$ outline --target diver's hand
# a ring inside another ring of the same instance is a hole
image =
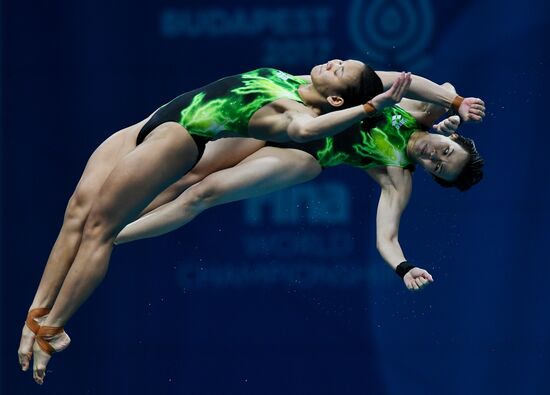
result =
[[[460,124],[460,118],[458,115],[454,115],[447,118],[436,124],[432,127],[434,131],[440,134],[447,136],[451,135],[457,131]]]
[[[387,107],[392,106],[400,102],[406,92],[409,88],[412,80],[410,71],[409,73],[402,72],[400,76],[396,79],[390,88],[386,91],[376,96],[370,101],[377,111],[380,111]]]
[[[485,104],[482,99],[470,97],[468,98],[464,98],[457,111],[461,119],[465,122],[481,122],[485,116]]]
[[[414,267],[405,274],[403,280],[407,288],[412,291],[417,291],[423,288],[434,281],[431,275],[426,270],[416,267]]]

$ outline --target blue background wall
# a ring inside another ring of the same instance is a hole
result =
[[[229,3],[220,0],[136,2],[87,1],[2,1],[1,162],[2,173],[1,352],[1,392],[8,394],[127,394],[550,394],[550,324],[548,304],[549,176],[547,172],[548,140],[548,47],[543,40],[550,32],[548,7],[542,0],[525,2],[404,0],[292,1],[273,2],[241,0]],[[432,272],[436,282],[419,293],[410,293],[376,253],[373,222],[379,190],[365,174],[349,168],[330,169],[314,182],[260,199],[214,208],[183,229],[166,236],[116,247],[107,279],[66,327],[73,340],[70,348],[53,358],[44,387],[39,388],[28,373],[19,372],[16,355],[21,326],[62,220],[65,205],[92,150],[111,133],[139,120],[176,95],[223,76],[263,66],[277,67],[292,73],[307,73],[311,66],[334,57],[366,60],[381,70],[409,70],[440,82],[451,81],[462,95],[483,97],[488,109],[484,124],[463,126],[462,133],[474,138],[487,163],[484,181],[466,194],[441,189],[421,170],[415,174],[413,197],[401,222],[400,241],[408,259]]]

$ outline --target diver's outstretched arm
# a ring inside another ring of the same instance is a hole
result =
[[[415,100],[407,98],[403,98],[399,104],[399,106],[411,114],[421,125],[427,129],[430,129],[440,118],[449,113],[449,108],[440,105],[422,101]],[[446,82],[440,85],[443,88],[456,95],[456,91],[452,83]],[[457,115],[456,118],[460,118]]]
[[[298,112],[294,110],[287,110],[283,115],[290,120],[286,131],[289,138],[297,142],[302,143],[335,135],[353,126],[366,118],[377,115],[379,111],[400,102],[408,88],[411,82],[410,74],[402,73],[394,82],[390,89],[379,94],[367,103],[340,110],[330,112],[316,117],[306,112]],[[278,113],[277,117],[282,116]]]
[[[462,99],[454,92],[441,85],[435,83],[423,77],[412,74],[410,87],[404,96],[410,99],[428,102],[448,108],[454,108],[463,121],[468,122],[481,122],[485,114],[485,105],[482,99],[471,97]],[[399,79],[402,73],[390,71],[375,71],[381,79],[385,90],[389,89],[396,80]]]
[[[387,167],[384,169],[372,169],[367,172],[381,185],[381,192],[377,210],[376,223],[376,243],[378,251],[390,267],[395,271],[398,265],[402,262],[406,260],[398,240],[398,234],[400,219],[403,212],[410,198],[412,187],[412,177],[411,172],[407,169],[395,167]],[[416,267],[405,274],[403,280],[406,286],[410,290],[418,290],[433,281],[432,277],[426,270]]]

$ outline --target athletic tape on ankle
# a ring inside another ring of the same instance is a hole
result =
[[[44,339],[44,337],[51,337],[56,335],[64,331],[64,327],[41,326],[37,334],[35,339],[37,343],[42,350],[50,355],[54,353],[55,349],[51,345],[48,340]]]
[[[40,328],[40,326],[35,319],[38,318],[42,317],[46,315],[50,312],[50,308],[36,308],[29,311],[25,323],[28,328],[36,335],[37,333]]]

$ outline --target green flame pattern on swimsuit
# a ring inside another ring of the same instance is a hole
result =
[[[308,83],[302,79],[275,69],[262,68],[235,76],[227,77],[212,84],[193,97],[191,103],[181,111],[181,118],[179,122],[187,128],[190,133],[210,137],[222,131],[231,131],[247,136],[248,122],[254,113],[263,106],[280,98],[287,98],[303,103],[297,91],[299,86]]]
[[[389,166],[406,167],[413,163],[406,153],[407,143],[412,133],[421,129],[414,117],[398,106],[387,107],[382,112],[383,119],[372,129],[360,131],[361,138],[359,143],[353,144],[351,150],[339,151],[335,148],[335,137],[326,138],[324,148],[317,152],[317,158],[322,167],[335,166],[341,164],[346,164],[365,169],[381,166]]]

